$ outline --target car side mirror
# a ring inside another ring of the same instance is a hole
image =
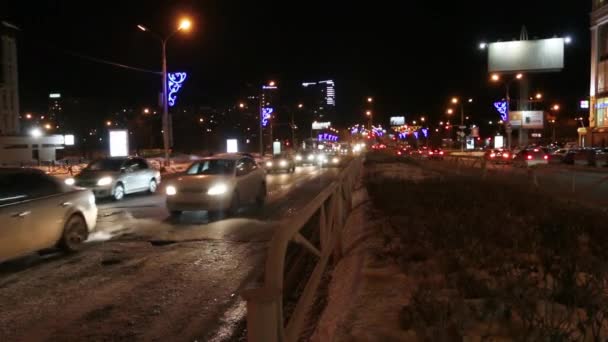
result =
[[[120,170],[120,173],[125,174],[123,173],[128,173],[128,169],[124,167],[123,166]]]

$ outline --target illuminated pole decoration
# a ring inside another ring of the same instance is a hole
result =
[[[274,113],[274,108],[270,107],[263,107],[262,110],[262,119],[261,121],[262,127],[267,127],[272,117],[273,111]]]
[[[500,115],[502,121],[507,122],[508,122],[508,112],[507,101],[498,101],[493,104],[496,109]]]
[[[187,77],[187,73],[183,72],[179,72],[175,73],[168,73],[168,88],[169,90],[167,98],[168,98],[168,105],[172,107],[174,106],[176,101],[177,95]]]

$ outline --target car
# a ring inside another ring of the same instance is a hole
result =
[[[346,157],[340,155],[336,153],[320,153],[317,157],[317,162],[320,167],[340,167],[346,158]]]
[[[301,152],[295,154],[294,160],[297,166],[310,165],[315,165],[316,159],[316,153],[313,151],[301,151]]]
[[[265,162],[265,166],[267,173],[284,172],[290,173],[294,173],[296,168],[296,164],[294,160],[290,155],[284,154],[277,154],[272,157],[272,159]]]
[[[504,149],[491,149],[485,151],[484,155],[484,159],[488,162],[499,164],[510,164],[514,157],[513,153],[508,150]]]
[[[444,151],[440,149],[436,148],[432,149],[429,149],[427,154],[429,159],[439,160],[443,160],[444,156]]]
[[[512,160],[513,166],[520,167],[527,167],[540,165],[544,165],[548,164],[549,160],[549,155],[542,151],[541,149],[536,148],[534,149],[526,149],[519,152]]]
[[[564,159],[565,157],[571,149],[565,148],[560,148],[556,150],[549,154],[549,161],[553,163],[564,163]]]
[[[145,159],[137,157],[111,157],[94,160],[84,168],[82,172],[75,177],[66,179],[66,184],[91,189],[96,197],[101,198],[111,197],[114,201],[119,201],[123,199],[125,195],[140,192],[144,192],[155,193],[161,181],[161,176],[159,171],[151,168]]]
[[[67,185],[60,180],[35,169],[13,168],[0,169],[0,218],[2,225],[0,232],[0,262],[19,257],[42,250],[57,247],[70,252],[77,251],[81,249],[89,234],[95,228],[98,212],[93,193],[89,190]]]
[[[210,214],[216,216],[224,213],[235,215],[243,204],[254,203],[260,208],[264,205],[266,198],[266,172],[256,162],[253,158],[232,154],[225,154],[206,158],[192,163],[183,174],[168,183],[165,189],[166,195],[166,205],[172,217],[177,217],[185,211],[206,211]]]

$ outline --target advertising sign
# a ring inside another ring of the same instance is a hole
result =
[[[499,135],[494,137],[494,148],[499,149],[504,147],[504,137]]]
[[[75,143],[75,139],[74,135],[70,134],[71,135],[64,135],[64,145],[69,146],[73,146]]]
[[[238,151],[238,143],[237,139],[227,139],[227,153],[237,153]]]
[[[274,111],[274,109],[270,107],[266,107],[262,108],[262,116],[261,121],[262,127],[267,127],[270,120]]]
[[[471,130],[471,137],[479,137],[479,127],[472,127]]]
[[[328,129],[330,126],[331,128],[331,122],[315,122],[317,121],[313,122],[312,127],[313,130],[319,130]]]
[[[280,141],[276,141],[274,142],[273,143],[273,155],[276,155],[281,153],[281,143]]]
[[[563,38],[545,39],[521,41],[514,41],[491,43],[488,47],[489,51],[488,56],[488,68],[490,73],[497,72],[546,71],[557,71],[563,69],[564,65],[564,45],[565,43]]]
[[[580,109],[589,109],[590,105],[590,101],[586,100],[581,100],[580,103]]]
[[[513,127],[520,127],[526,129],[542,129],[544,126],[544,111],[514,111],[510,113],[510,122]]]
[[[467,137],[466,142],[466,149],[469,150],[473,150],[475,147],[475,139],[472,137]]]
[[[110,130],[109,133],[110,157],[121,157],[128,156],[128,130]]]
[[[403,116],[397,116],[393,117],[390,117],[390,125],[393,126],[400,126],[405,125],[405,117]]]

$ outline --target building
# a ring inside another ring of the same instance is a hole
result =
[[[306,82],[302,83],[303,91],[303,103],[307,112],[311,114],[310,122],[318,121],[319,122],[328,122],[335,121],[336,117],[336,111],[335,109],[336,105],[335,84],[333,80],[323,80],[325,81],[311,82]]]
[[[5,22],[1,22],[0,25],[0,135],[14,135],[19,134],[20,130],[19,119],[19,105],[18,82],[17,47],[15,32],[17,28]]]
[[[51,121],[54,126],[58,126],[62,129],[66,123],[64,119],[63,111],[64,109],[64,105],[61,93],[50,93],[49,95],[48,116],[48,120]]]
[[[580,141],[581,145],[586,145],[608,146],[608,0],[592,0],[591,27],[591,61],[590,94],[589,127],[584,127],[579,129]]]

